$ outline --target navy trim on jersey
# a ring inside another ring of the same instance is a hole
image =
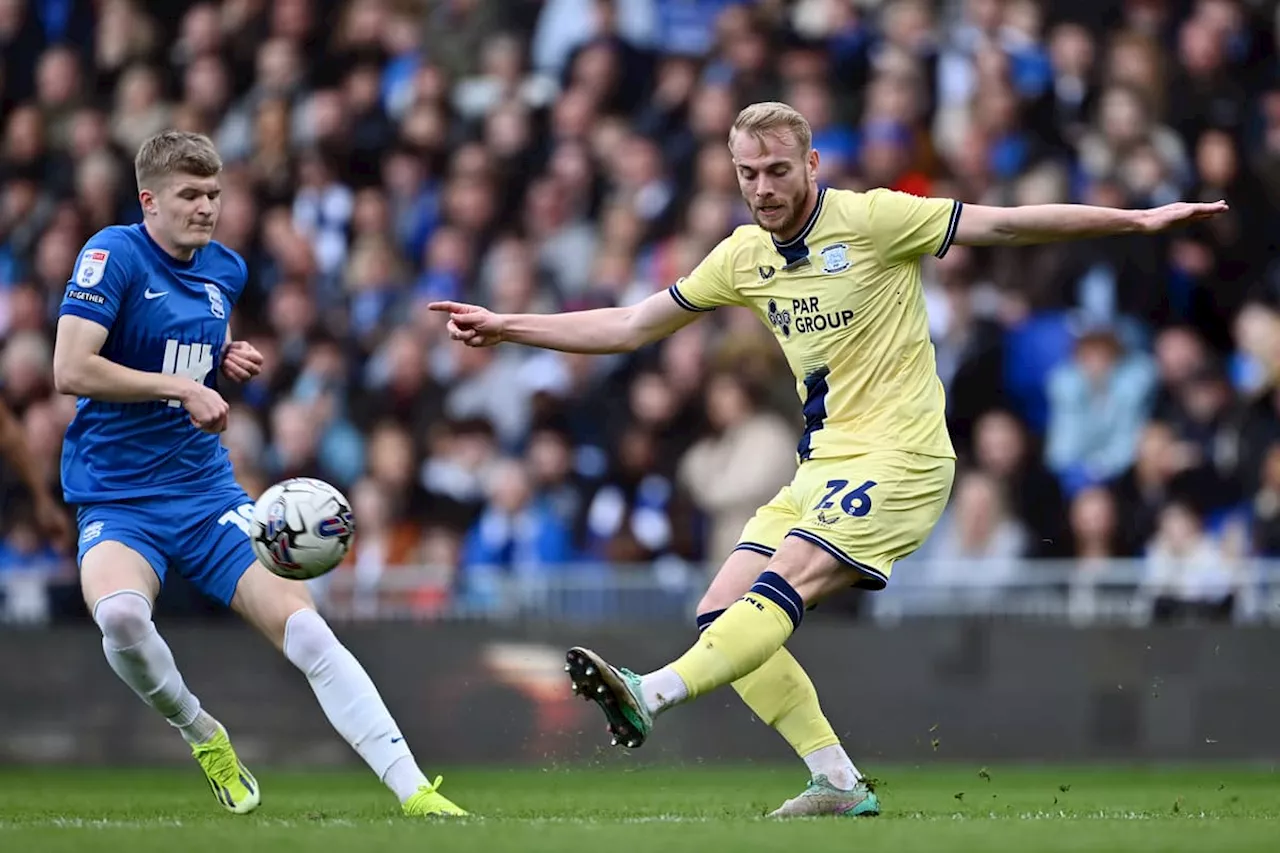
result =
[[[882,590],[887,587],[888,577],[878,570],[855,559],[825,539],[807,530],[793,529],[786,535],[796,537],[817,546],[842,563],[864,575],[854,586],[874,591]]]
[[[700,313],[714,311],[715,307],[699,307],[688,300],[679,290],[675,283],[668,287],[668,291],[677,304],[682,308],[688,311]]]
[[[782,256],[787,263],[785,269],[807,260],[810,253],[806,241],[816,224],[824,203],[826,188],[821,188],[819,192],[818,198],[814,208],[801,231],[794,237],[784,242],[780,242],[771,235],[771,239],[775,248]]]
[[[733,550],[735,551],[740,550],[748,551],[768,557],[772,557],[775,553],[775,549],[769,547],[758,543],[744,541],[737,544]]]
[[[826,407],[826,398],[829,391],[828,377],[831,370],[825,366],[805,376],[806,397],[801,410],[806,423],[796,451],[801,462],[808,460],[811,454],[813,434],[822,429],[828,414]]]
[[[801,231],[794,237],[784,242],[780,242],[775,237],[773,240],[775,247],[781,249],[803,241],[813,229],[822,208],[825,196],[826,188],[819,189],[819,196],[814,208]]]
[[[962,202],[956,200],[953,205],[953,208],[946,233],[940,247],[934,256],[940,259],[943,258],[947,253],[952,244],[956,234],[963,206]]]

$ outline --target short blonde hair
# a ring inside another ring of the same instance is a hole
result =
[[[789,105],[779,102],[761,102],[749,105],[739,113],[732,126],[730,133],[730,140],[735,132],[744,132],[760,139],[766,134],[785,130],[791,132],[804,153],[808,152],[812,144],[812,131],[810,125],[803,115]]]
[[[175,174],[187,174],[202,178],[214,177],[221,172],[223,163],[212,141],[203,134],[174,130],[166,130],[150,137],[142,143],[135,158],[135,175],[139,189],[152,188],[157,181],[166,179]]]

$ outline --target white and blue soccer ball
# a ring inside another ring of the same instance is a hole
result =
[[[259,560],[274,574],[291,580],[307,580],[326,574],[341,563],[350,549],[355,527],[350,503],[340,490],[325,481],[300,477],[282,481],[268,488],[257,501],[254,509],[251,533],[252,546]]]

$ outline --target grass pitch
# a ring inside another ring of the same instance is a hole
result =
[[[1277,767],[1059,768],[983,767],[876,768],[885,815],[872,819],[767,820],[762,815],[802,789],[804,768],[600,768],[565,770],[445,770],[444,792],[479,816],[451,822],[410,820],[400,816],[393,798],[367,774],[358,772],[287,773],[258,768],[264,805],[247,818],[221,814],[196,767],[185,770],[0,770],[0,851],[111,851],[115,853],[269,851],[481,853],[593,850],[648,851],[867,851],[972,853],[1082,851],[1264,851],[1280,849],[1280,771]]]

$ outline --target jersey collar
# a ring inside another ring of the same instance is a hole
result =
[[[784,242],[780,242],[770,234],[771,241],[775,250],[779,252],[787,263],[785,268],[798,266],[809,257],[809,249],[806,241],[815,226],[821,212],[825,198],[826,188],[821,188],[814,208],[801,231],[794,237]]]

